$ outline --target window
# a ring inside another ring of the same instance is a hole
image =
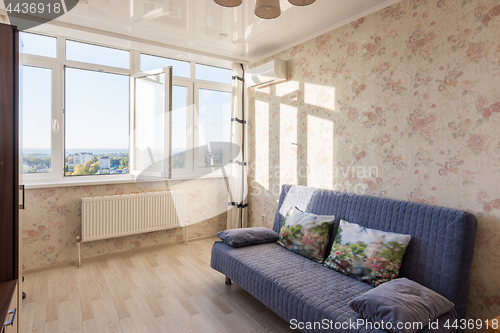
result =
[[[188,87],[175,85],[173,87],[173,97],[172,114],[172,159],[173,157],[172,166],[173,169],[184,169],[188,167],[187,153],[188,147],[188,132],[187,128],[188,124],[188,116],[187,112],[188,104]]]
[[[23,120],[22,125],[23,133],[23,173],[27,174],[32,173],[51,173],[51,131],[52,109],[52,94],[51,90],[52,84],[52,73],[51,69],[47,68],[27,66],[23,66],[22,73],[22,79],[23,85],[22,90]]]
[[[206,65],[196,64],[196,79],[200,80],[216,82],[226,84],[232,84],[232,74],[231,70]]]
[[[231,70],[148,54],[69,40],[64,38],[22,33],[27,55],[23,60],[22,84],[21,95],[22,100],[23,166],[26,183],[67,183],[71,184],[92,181],[131,181],[137,174],[165,176],[168,165],[164,163],[171,145],[172,175],[173,179],[192,178],[203,176],[224,176],[221,167],[228,164],[228,154],[221,147],[220,142],[230,142],[231,92]],[[165,74],[154,74],[171,65],[173,69],[172,90],[172,113],[166,116],[165,91]],[[172,129],[170,143],[167,134],[167,126]],[[56,52],[56,45],[66,46]]]
[[[196,78],[187,79],[175,76],[176,70],[184,68],[184,74],[190,73],[182,61],[170,62],[170,59],[154,57],[141,54],[141,69],[162,68],[166,66],[172,66],[174,75],[173,79],[172,132],[172,173],[174,178],[193,175],[202,176],[213,173],[224,174],[219,170],[229,162],[228,145],[223,143],[230,143],[231,117],[232,103],[231,70],[192,63]],[[136,79],[136,99],[135,130],[145,132],[145,134],[136,133],[135,147],[136,151],[135,156],[136,165],[139,170],[147,169],[148,173],[156,174],[165,170],[166,165],[158,160],[165,161],[164,152],[169,150],[163,145],[165,134],[160,125],[164,119],[160,115],[164,110],[164,80],[157,76],[149,74],[146,78],[142,77]],[[166,61],[151,66],[150,59],[162,59]],[[230,82],[225,84],[213,82],[215,80]],[[203,73],[197,73],[200,67]],[[211,73],[219,77],[210,76]]]
[[[22,48],[22,52],[25,54],[47,57],[56,58],[56,46],[57,38],[51,37],[35,34],[22,32],[20,34],[23,47]]]
[[[145,176],[155,176],[166,177],[169,173],[169,164],[164,162],[169,160],[169,152],[171,148],[172,174],[192,174],[192,135],[188,128],[192,128],[192,83],[182,80],[172,85],[172,111],[169,118],[167,108],[165,103],[169,85],[166,86],[165,70],[161,68],[151,73],[136,73],[135,78],[135,91],[134,134],[134,174],[141,174]],[[167,132],[169,128],[173,129],[171,135]]]
[[[198,168],[221,167],[225,165],[229,162],[227,146],[220,143],[230,142],[231,109],[232,96],[231,92],[214,90],[200,87],[198,91],[199,118],[198,145],[200,148],[198,151]]]
[[[135,138],[134,147],[135,151],[134,164],[134,171],[145,172],[161,175],[164,173],[167,143],[165,139],[166,134],[165,129],[165,83],[164,74],[160,74],[137,78],[135,82],[135,92],[134,132]]]
[[[130,56],[129,51],[127,51],[78,42],[68,40],[66,43],[66,59],[69,60],[93,64],[126,69],[130,68]]]
[[[160,57],[145,54],[140,54],[140,71],[146,71],[172,66],[173,68],[173,75],[179,77],[188,78],[190,77],[189,62]]]
[[[97,174],[101,175],[108,174],[128,174],[129,146],[129,76],[71,68],[65,68],[65,176],[73,176]]]

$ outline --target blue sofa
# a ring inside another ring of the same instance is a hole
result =
[[[289,208],[295,206],[302,210],[321,215],[335,215],[337,222],[341,219],[375,229],[412,235],[412,239],[406,251],[399,276],[413,280],[439,293],[455,304],[454,309],[438,318],[439,330],[449,332],[454,330],[443,326],[447,320],[463,319],[466,315],[468,290],[477,224],[474,215],[463,211],[408,202],[339,192],[294,185],[283,185],[273,228],[276,233],[280,231],[284,215]],[[346,327],[350,324],[362,318],[347,305],[349,301],[374,287],[339,273],[311,260],[291,252],[274,243],[237,248],[233,248],[221,242],[216,242],[212,248],[211,267],[225,275],[227,279],[232,280],[288,322],[305,323],[330,322],[330,326],[324,326],[308,329],[303,327],[302,332],[382,332],[372,327]],[[421,332],[435,331],[426,326]]]

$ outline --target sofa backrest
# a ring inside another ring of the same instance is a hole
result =
[[[463,211],[409,202],[307,187],[295,185],[283,185],[278,208],[275,218],[273,230],[279,232],[285,215],[289,208],[295,206],[304,211],[321,215],[335,215],[337,223],[341,219],[370,228],[386,231],[411,235],[412,239],[405,253],[399,277],[405,277],[415,281],[439,293],[454,303],[459,318],[465,318],[471,268],[477,224],[476,218],[471,214]]]

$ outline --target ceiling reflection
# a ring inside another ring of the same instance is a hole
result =
[[[299,42],[317,32],[348,21],[360,13],[367,14],[399,1],[393,0],[319,0],[306,7],[293,6],[286,0],[281,0],[281,17],[271,20],[264,20],[256,17],[254,13],[255,0],[244,0],[241,6],[234,8],[228,8],[217,5],[211,0],[80,0],[79,4],[71,11],[58,19],[58,21],[135,37],[238,59],[249,61],[257,60],[295,42]]]

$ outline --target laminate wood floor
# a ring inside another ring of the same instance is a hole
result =
[[[80,266],[65,267],[26,275],[23,290],[27,293],[27,297],[23,302],[23,332],[45,332],[49,333],[64,332],[87,332],[91,333],[102,332],[218,332],[238,333],[253,332],[297,332],[290,329],[288,323],[282,319],[245,291],[235,283],[230,286],[224,285],[224,276],[210,267],[211,246],[216,238],[189,242],[189,245],[174,245],[159,249],[85,263]]]

